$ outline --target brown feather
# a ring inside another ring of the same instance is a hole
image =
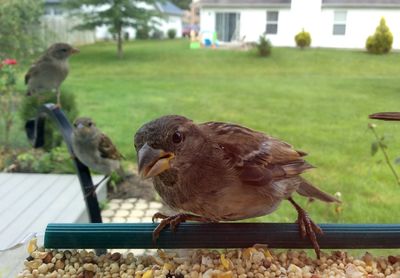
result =
[[[208,122],[198,126],[220,146],[229,165],[237,170],[239,177],[243,183],[258,186],[265,186],[274,181],[295,176],[300,174],[313,167],[301,158],[306,153],[294,150],[290,144],[256,131],[237,125],[218,122]]]
[[[125,159],[123,155],[120,153],[112,142],[109,137],[108,138],[105,134],[101,134],[99,143],[98,148],[101,155],[101,157],[111,159],[118,160],[123,158]]]

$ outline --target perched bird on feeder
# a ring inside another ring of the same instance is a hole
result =
[[[117,149],[110,139],[110,138],[99,130],[91,119],[86,117],[76,118],[74,122],[74,129],[71,138],[74,155],[84,164],[89,168],[106,176],[96,185],[90,193],[94,193],[97,187],[114,172],[116,172],[122,177],[124,177],[124,172],[121,165],[121,161],[124,157]]]
[[[315,234],[322,234],[322,230],[311,220],[306,212],[291,198],[294,192],[306,197],[310,197],[327,202],[341,202],[334,197],[320,190],[298,175],[314,167],[302,159],[307,153],[294,150],[291,145],[272,137],[239,125],[219,122],[209,122],[197,124],[182,116],[170,115],[156,119],[144,125],[135,133],[134,142],[137,153],[139,173],[144,178],[152,178],[156,190],[164,201],[171,207],[180,211],[187,212],[168,217],[157,212],[152,219],[163,219],[153,233],[153,240],[157,239],[161,230],[168,225],[173,229],[180,223],[189,220],[208,222],[239,220],[266,215],[276,210],[282,200],[288,200],[295,208],[298,214],[298,222],[302,238],[309,237],[318,256],[321,252]]]
[[[60,88],[61,84],[67,77],[69,70],[68,58],[73,54],[79,52],[79,50],[66,43],[55,43],[47,49],[43,55],[31,66],[25,76],[25,83],[28,87],[27,91],[27,95],[31,95],[55,91],[57,95],[57,105],[61,107],[60,96]]]

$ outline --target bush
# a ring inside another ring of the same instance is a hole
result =
[[[393,41],[393,36],[388,27],[384,18],[381,18],[379,26],[376,29],[375,33],[371,36],[368,37],[366,43],[366,48],[369,53],[378,54],[382,54],[387,53],[391,50]]]
[[[156,29],[152,32],[151,38],[154,39],[162,39],[164,37],[164,33],[160,30]]]
[[[295,38],[296,45],[302,49],[306,48],[304,47],[309,47],[311,44],[311,36],[309,32],[305,32],[304,29],[296,35]]]
[[[167,34],[169,39],[174,39],[176,36],[176,30],[174,29],[169,29],[167,32]]]
[[[125,41],[129,41],[130,37],[130,36],[129,32],[124,32],[123,36]]]
[[[56,103],[56,93],[42,93],[37,95],[29,96],[25,97],[21,104],[20,113],[22,119],[24,124],[28,120],[35,118],[37,114],[37,108],[46,103]],[[46,121],[45,128],[45,142],[44,149],[48,151],[56,147],[60,146],[63,140],[61,135],[54,123],[50,120]],[[61,98],[62,108],[66,115],[69,121],[71,122],[78,116],[78,112],[74,95],[65,91],[61,90]]]
[[[57,147],[48,152],[38,149],[32,149],[13,155],[12,159],[6,161],[7,166],[7,170],[13,172],[36,173],[75,173],[74,166],[69,153],[66,147]]]
[[[267,36],[260,36],[259,41],[257,45],[258,52],[260,56],[265,57],[270,55],[271,53],[272,46],[270,40],[265,37]]]
[[[145,26],[141,26],[136,29],[136,39],[143,39],[141,40],[149,39],[150,28],[148,26],[144,25]]]

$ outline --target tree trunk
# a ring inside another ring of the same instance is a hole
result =
[[[118,53],[118,57],[121,58],[123,57],[122,40],[122,29],[121,27],[118,31],[117,36],[117,45]]]

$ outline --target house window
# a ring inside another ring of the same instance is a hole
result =
[[[267,14],[266,35],[267,34],[277,34],[278,30],[278,11],[268,11]]]
[[[345,35],[346,31],[346,25],[347,11],[335,11],[334,14],[333,34],[334,35]]]
[[[226,42],[234,41],[239,39],[240,19],[240,14],[238,13],[216,13],[216,28],[218,40]]]

